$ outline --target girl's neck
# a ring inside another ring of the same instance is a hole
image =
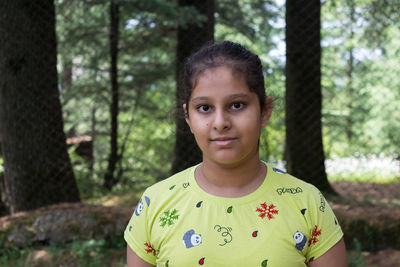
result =
[[[266,176],[267,169],[263,163],[257,158],[246,162],[246,163],[234,166],[225,166],[209,161],[205,161],[195,170],[195,178],[199,186],[205,191],[213,195],[224,197],[239,197],[247,195],[255,191],[263,182]]]

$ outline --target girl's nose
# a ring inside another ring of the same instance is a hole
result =
[[[217,110],[215,113],[214,122],[213,128],[218,131],[223,131],[230,128],[231,127],[231,123],[228,114],[222,110]]]

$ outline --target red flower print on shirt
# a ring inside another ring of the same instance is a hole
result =
[[[321,230],[318,230],[318,226],[316,224],[315,227],[312,232],[312,235],[308,242],[308,246],[310,246],[315,244],[320,240],[316,237],[321,235]]]
[[[264,203],[260,204],[261,208],[259,207],[257,207],[256,211],[260,213],[258,216],[262,218],[262,219],[266,217],[270,220],[274,218],[273,214],[278,214],[279,210],[275,209],[276,207],[275,205],[271,204],[268,206],[265,201]]]
[[[156,251],[151,245],[146,242],[144,244],[147,248],[144,250],[148,253],[153,253],[154,256],[156,256]]]

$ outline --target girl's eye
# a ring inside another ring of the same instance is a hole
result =
[[[197,108],[200,112],[208,112],[210,110],[210,106],[206,105],[202,105]]]
[[[238,110],[243,108],[244,104],[240,102],[235,102],[237,103],[233,103],[231,107],[232,107],[233,110]]]

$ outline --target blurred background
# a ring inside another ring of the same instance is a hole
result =
[[[180,71],[185,58],[205,44],[225,40],[237,41],[260,56],[263,63],[267,95],[274,97],[275,105],[270,124],[262,131],[260,143],[261,158],[315,185],[328,195],[342,193],[333,183],[342,182],[399,185],[400,177],[400,75],[400,3],[396,0],[332,0],[328,1],[284,0],[271,1],[251,0],[147,0],[47,0],[31,1],[1,0],[0,8],[0,215],[5,216],[58,203],[71,202],[98,204],[111,200],[111,205],[134,206],[141,191],[146,187],[200,161],[201,155],[180,114]],[[394,206],[399,209],[399,196],[396,192]],[[103,240],[97,247],[115,243]],[[4,253],[4,260],[14,254]],[[91,248],[89,243],[80,246]]]

